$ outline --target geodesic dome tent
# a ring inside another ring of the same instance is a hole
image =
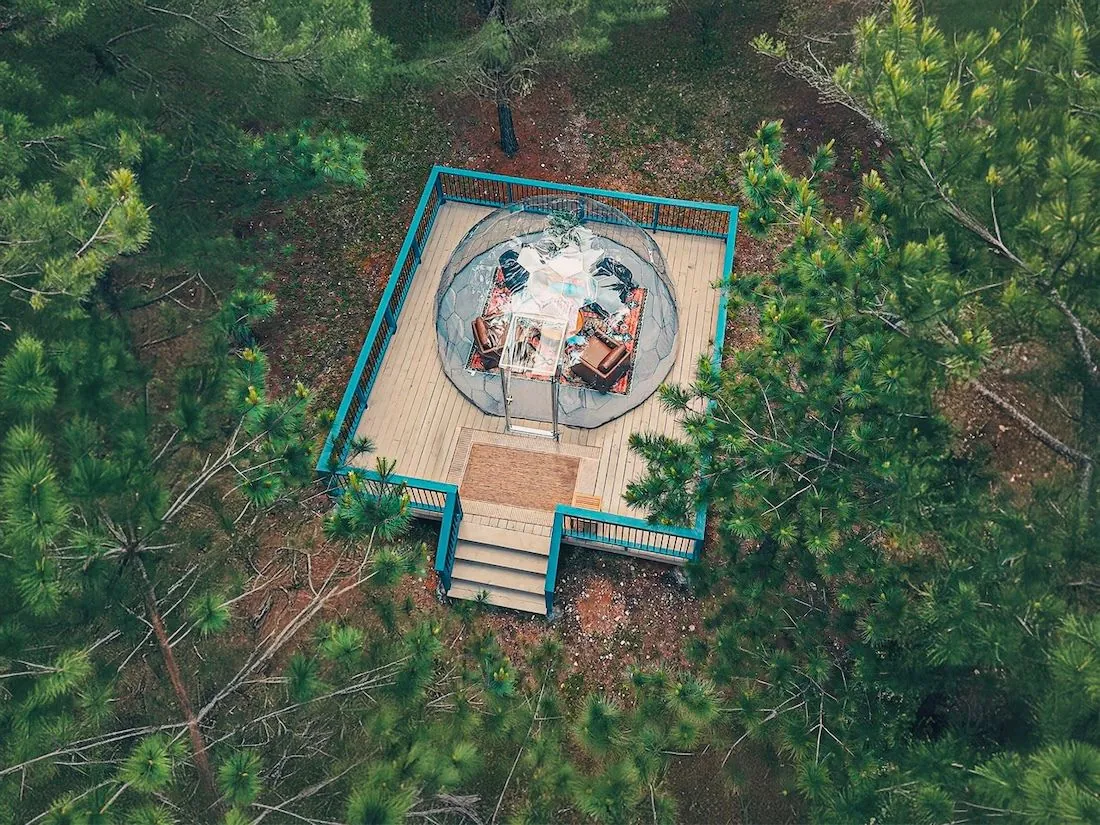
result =
[[[559,372],[510,384],[511,416],[534,421],[551,421],[547,382],[557,382],[559,421],[570,426],[595,428],[623,414],[647,399],[667,376],[674,362],[678,322],[675,294],[662,252],[651,235],[616,208],[580,194],[530,197],[496,210],[477,223],[457,246],[441,276],[437,297],[436,331],[439,356],[446,376],[466,398],[489,415],[505,414],[498,353],[485,350],[486,339],[501,341],[516,330],[512,321],[519,316],[546,319],[542,340],[550,340],[549,327],[561,330],[562,343],[555,338]],[[624,349],[628,358],[610,374],[603,374],[595,361],[605,350],[621,356]]]

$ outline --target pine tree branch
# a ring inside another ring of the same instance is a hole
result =
[[[70,804],[94,793],[105,786],[113,784],[116,780],[114,779],[108,779],[93,786],[75,795],[67,797],[67,800]],[[56,813],[56,808],[51,807],[34,817],[26,821],[23,825],[32,825],[51,815]]]
[[[341,778],[362,764],[362,760],[355,762],[334,776],[328,777],[304,789],[294,796],[274,806],[263,805],[259,803],[253,803],[253,807],[258,807],[262,809],[262,813],[251,821],[250,825],[259,825],[270,813],[276,812],[292,814],[284,807],[314,795]]]
[[[333,565],[318,594],[300,610],[298,614],[279,631],[267,635],[260,643],[268,645],[262,650],[253,652],[234,676],[198,712],[197,717],[200,721],[223,700],[234,692],[258,669],[278,653],[329,601],[357,588],[374,576],[374,571],[364,575],[364,570],[372,552],[373,534],[361,564],[351,582],[325,591],[337,573],[339,565]]]
[[[255,54],[239,46],[223,36],[211,27],[191,14],[180,12],[146,3],[141,7],[149,11],[188,21],[208,34],[225,47],[238,54],[251,60],[267,64],[290,65],[300,63],[306,59],[306,53],[289,58],[281,58]]]
[[[991,210],[993,215],[995,231],[991,231],[985,224],[960,206],[947,192],[945,188],[922,157],[918,162],[947,211],[957,222],[981,240],[996,254],[1002,257],[1030,276],[1036,284],[1046,287],[1046,296],[1066,319],[1073,331],[1076,348],[1084,363],[1089,380],[1100,386],[1100,369],[1093,357],[1088,342],[1088,338],[1097,339],[1096,334],[1088,330],[1068,305],[1056,288],[1049,283],[1049,278],[1045,278],[1026,263],[1003,241],[996,216],[995,205],[991,197]],[[1060,263],[1056,269],[1062,268]]]
[[[155,24],[149,23],[120,33],[107,40],[104,44],[104,49],[123,39],[138,34],[148,30],[154,28]]]
[[[545,689],[553,670],[550,666],[544,676],[536,702],[531,723],[517,754],[497,802],[490,823],[495,823],[512,777],[522,754],[527,741],[530,737],[538,718],[538,711],[541,705]]]
[[[97,239],[105,224],[111,214],[121,201],[115,200],[104,213],[96,229],[77,251],[74,257],[80,258]]]
[[[59,756],[71,756],[108,745],[151,734],[169,731],[186,731],[186,723],[173,723],[171,724],[147,726],[120,730],[99,736],[72,742],[62,748],[23,761],[17,764],[0,768],[0,777],[21,771],[40,762]]]
[[[1048,297],[1054,305],[1063,315],[1072,328],[1077,349],[1085,365],[1086,371],[1093,383],[1100,385],[1100,367],[1092,357],[1089,342],[1090,337],[1093,341],[1100,341],[1097,335],[1086,327],[1066,303],[1056,289],[1051,288],[1048,293]]]
[[[178,290],[197,278],[197,275],[192,275],[159,295],[153,298],[148,299],[140,303],[127,307],[130,312],[139,309],[147,307],[162,300],[169,297]]]
[[[144,585],[144,595],[147,613],[152,624],[168,674],[180,708],[184,716],[193,751],[193,757],[205,790],[212,802],[219,797],[204,738],[199,725],[199,719],[194,712],[184,683],[159,611],[154,590],[143,561],[139,554],[135,559],[135,563]]]
[[[969,383],[974,389],[1021,425],[1026,431],[1054,452],[1075,464],[1081,472],[1079,483],[1082,512],[1087,510],[1091,492],[1091,484],[1095,462],[1091,456],[1066,444],[1039,425],[1014,404],[979,381],[975,379]]]
[[[866,122],[882,137],[887,138],[889,133],[885,124],[874,116],[868,108],[860,103],[857,98],[842,88],[834,81],[824,65],[813,53],[808,44],[806,47],[813,63],[794,58],[787,54],[780,55],[761,48],[754,43],[754,48],[758,53],[776,60],[779,67],[783,72],[794,78],[805,82],[817,91],[819,99],[822,103],[840,105],[856,114]]]

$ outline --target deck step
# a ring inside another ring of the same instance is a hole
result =
[[[487,592],[488,596],[484,603],[488,605],[507,608],[546,616],[545,599],[543,594],[535,595],[528,593],[490,585],[453,579],[451,588],[448,592],[448,597],[469,600],[477,600],[480,593]]]
[[[550,546],[550,537],[501,528],[490,527],[471,521],[463,520],[459,528],[459,539],[468,542],[524,551],[545,556],[549,556]]]
[[[542,597],[545,591],[545,573],[539,574],[469,561],[455,561],[452,572],[452,578],[479,584],[489,585],[533,594]]]
[[[455,561],[465,561],[528,572],[545,576],[548,564],[547,556],[534,553],[460,540],[457,545]]]
[[[549,538],[506,529],[489,527],[464,521],[459,527],[459,537],[451,574],[451,586],[447,593],[450,598],[477,600],[478,593],[489,593],[487,604],[546,616],[545,591],[549,551]]]

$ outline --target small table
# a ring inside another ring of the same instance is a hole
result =
[[[499,363],[504,403],[505,432],[559,439],[558,411],[560,362],[571,319],[517,312],[512,314],[502,355]],[[511,415],[511,381],[513,377],[548,381],[552,428],[548,431],[514,424]]]
[[[569,334],[568,321],[553,317],[529,314],[514,313],[511,318],[500,363],[500,367],[523,377],[547,379],[553,380],[556,376],[566,338]]]

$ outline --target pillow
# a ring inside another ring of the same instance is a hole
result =
[[[597,368],[598,372],[607,373],[626,357],[627,351],[623,344],[617,345],[602,359]]]

